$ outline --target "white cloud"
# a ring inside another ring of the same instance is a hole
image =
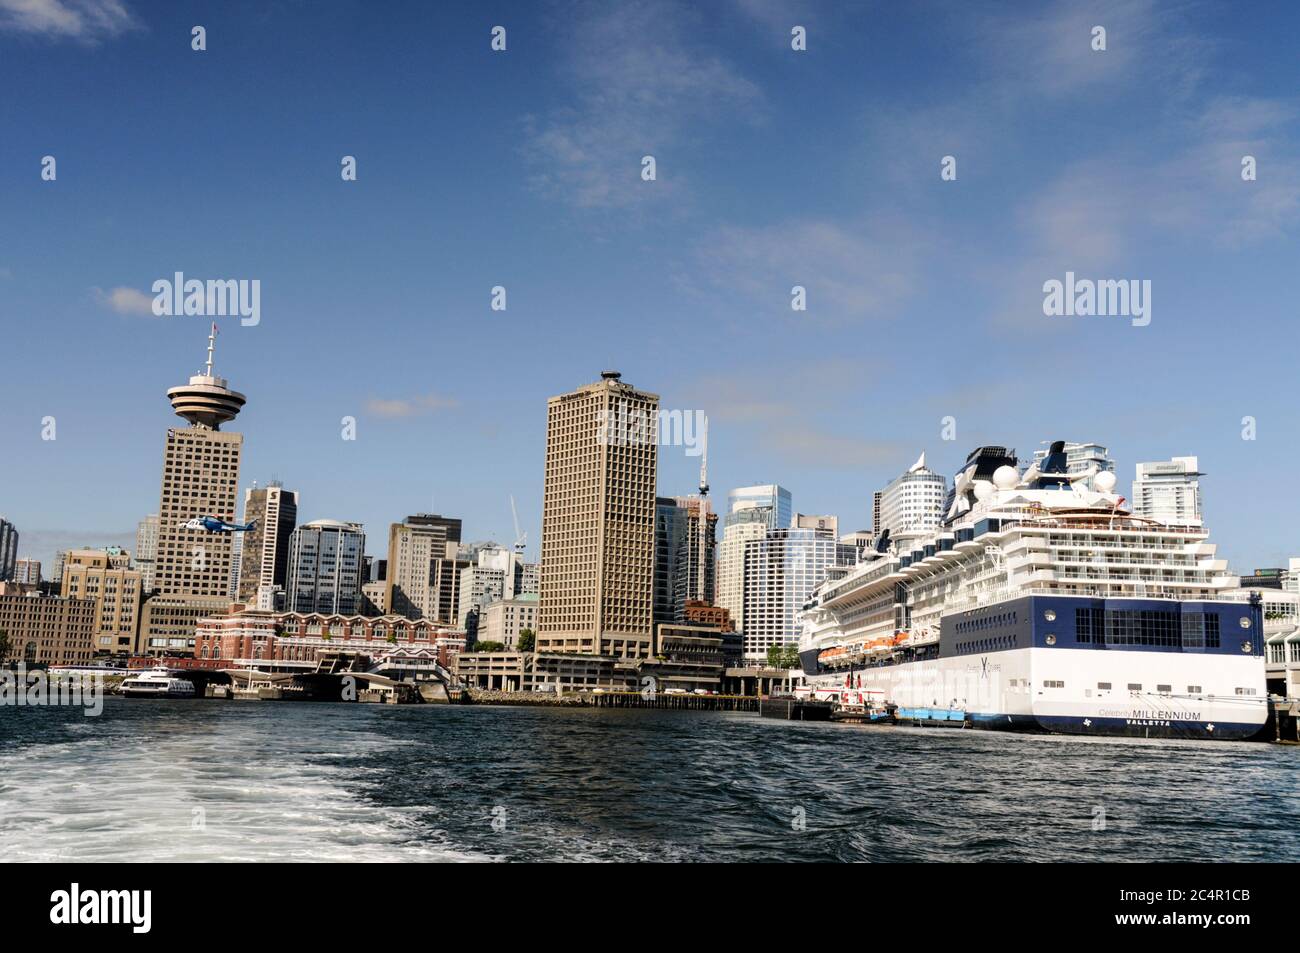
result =
[[[0,30],[38,35],[54,38],[68,38],[90,43],[114,37],[139,25],[122,0],[0,0]]]
[[[153,297],[130,287],[119,286],[106,291],[97,287],[91,289],[98,303],[120,314],[154,316],[152,307]]]
[[[571,51],[562,71],[574,90],[573,105],[542,116],[526,117],[526,152],[532,164],[531,184],[544,194],[558,197],[580,208],[624,208],[679,192],[684,177],[680,151],[688,126],[707,117],[752,112],[762,98],[758,87],[708,48],[690,48],[687,39],[693,19],[690,9],[665,0],[607,9],[599,6],[583,7],[584,15],[566,18],[569,28],[558,44]],[[652,183],[641,181],[641,158],[646,155],[656,156],[658,179]]]
[[[366,411],[378,417],[399,418],[418,416],[456,407],[460,404],[456,399],[432,394],[426,394],[407,399],[401,398],[370,398],[366,403]]]

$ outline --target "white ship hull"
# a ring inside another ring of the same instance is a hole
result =
[[[1151,737],[1197,737],[1222,740],[1245,739],[1257,733],[1268,719],[1262,667],[1258,658],[1189,657],[1136,651],[1088,652],[1025,648],[991,654],[905,663],[811,677],[814,688],[850,687],[871,693],[872,704],[890,704],[906,710],[947,709],[963,713],[971,726],[994,729],[1042,730],[1065,733]]]

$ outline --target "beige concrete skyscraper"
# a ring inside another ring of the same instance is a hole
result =
[[[390,526],[385,600],[387,611],[413,620],[427,619],[446,624],[454,624],[458,614],[460,573],[470,562],[458,558],[462,527],[462,520],[433,514],[414,514],[401,523]]]
[[[601,381],[549,399],[543,509],[540,594],[536,647],[539,652],[585,653],[628,658],[648,658],[652,655],[653,627],[652,617],[659,397],[622,383],[618,372],[603,372]]]
[[[189,378],[189,383],[168,390],[173,409],[191,425],[167,430],[154,567],[154,595],[145,602],[141,614],[137,651],[159,656],[193,654],[197,619],[227,612],[233,555],[232,535],[184,528],[187,521],[208,515],[227,521],[234,521],[243,435],[219,431],[220,425],[234,419],[247,399],[227,386],[227,380],[214,375],[211,364],[217,326],[213,325],[209,338],[206,370]]]
[[[228,388],[226,380],[212,374],[212,359],[216,330],[214,323],[209,339],[206,371],[190,378],[188,384],[169,389],[168,396],[177,415],[189,421],[190,427],[168,429],[165,449],[154,578],[157,593],[164,595],[227,597],[232,563],[232,534],[185,528],[185,522],[206,515],[233,522],[236,517],[237,489],[243,438],[241,434],[220,432],[219,426],[234,419],[246,401],[245,396]]]

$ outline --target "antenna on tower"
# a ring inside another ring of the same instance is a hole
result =
[[[213,358],[215,343],[215,338],[218,332],[217,325],[214,321],[211,326],[210,334],[208,339],[206,369],[206,376],[213,377]]]

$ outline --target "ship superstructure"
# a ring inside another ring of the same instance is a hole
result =
[[[1001,447],[979,447],[956,476],[938,532],[902,544],[882,538],[849,573],[821,585],[804,611],[800,658],[814,687],[868,690],[901,709],[959,710],[972,725],[1088,733],[1244,738],[1259,730],[1267,716],[1260,607],[1247,599],[1203,527],[1164,525],[1129,513],[1109,471],[1068,474],[1060,441],[1041,462],[1019,471],[1013,452]]]

